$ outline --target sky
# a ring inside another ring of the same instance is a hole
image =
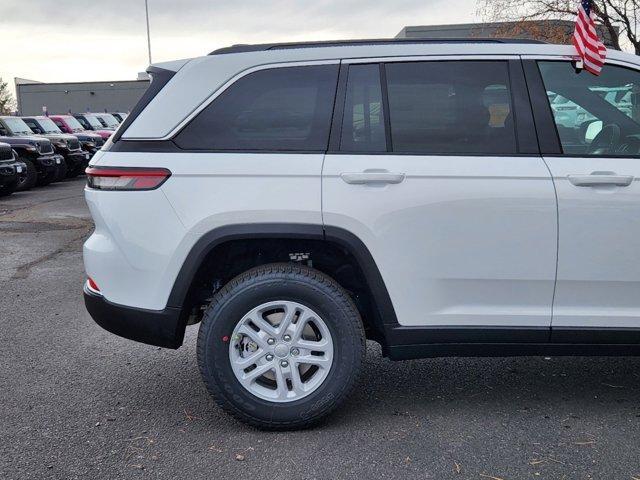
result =
[[[476,22],[476,0],[393,0],[378,2],[371,0],[242,0],[230,1],[208,0],[148,0],[151,30],[152,62],[158,62],[204,55],[217,48],[237,43],[260,43],[309,40],[394,37],[403,26]],[[148,66],[144,0],[0,0],[0,28],[3,40],[0,52],[0,76],[13,87],[14,77],[50,82],[105,80],[132,80]]]

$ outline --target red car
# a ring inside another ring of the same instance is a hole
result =
[[[83,119],[81,120],[71,115],[51,115],[50,117],[63,132],[66,133],[75,134],[82,131],[78,129],[86,130],[99,135],[103,140],[107,140],[113,133],[113,130],[109,130],[103,129],[102,125],[95,119],[85,119],[88,115],[83,115]]]

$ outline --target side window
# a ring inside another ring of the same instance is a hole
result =
[[[225,91],[191,121],[177,136],[175,140],[178,146],[186,149],[282,151],[322,151],[327,149],[328,140],[338,74],[338,65],[276,68],[256,72],[242,77]]]
[[[612,65],[605,65],[599,77],[585,73],[577,74],[569,62],[551,61],[540,61],[538,65],[544,82],[563,152],[568,155],[593,156],[638,156],[640,151],[640,107],[637,94],[640,90],[640,72]]]
[[[28,125],[28,127],[31,129],[35,132],[40,129],[39,128],[37,124],[37,123],[32,120],[27,119],[23,121]]]
[[[340,150],[350,152],[382,152],[387,150],[385,133],[384,110],[382,106],[382,91],[380,81],[380,68],[378,64],[369,65],[353,65],[349,66],[346,97],[342,128]]]
[[[388,63],[386,67],[392,144],[394,151],[427,154],[509,154],[518,152],[513,118],[508,69],[507,63],[502,61],[431,61],[424,62]]]
[[[90,130],[91,128],[91,127],[87,120],[82,117],[77,117],[77,119],[84,129]]]

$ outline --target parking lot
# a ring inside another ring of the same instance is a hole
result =
[[[83,276],[81,245],[93,227],[83,199],[83,177],[16,194],[0,201],[1,315],[0,356],[0,479],[199,478],[362,478],[589,479],[640,479],[640,358],[565,358],[443,359],[395,362],[382,358],[376,344],[370,343],[362,381],[350,401],[319,428],[301,432],[263,433],[236,422],[216,407],[201,382],[195,359],[196,326],[189,327],[185,344],[178,352],[147,346],[115,337],[95,325],[85,311],[81,291]]]

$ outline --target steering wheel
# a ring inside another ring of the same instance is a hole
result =
[[[621,137],[621,130],[619,126],[615,124],[606,124],[592,141],[588,149],[588,154],[593,155],[612,153],[617,145],[618,145]]]

